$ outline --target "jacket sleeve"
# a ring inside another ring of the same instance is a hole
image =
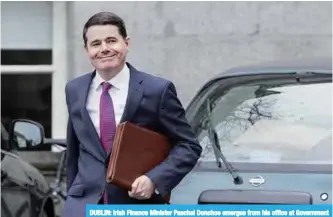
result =
[[[70,102],[68,90],[68,86],[67,84],[65,90],[66,96],[66,100],[68,112],[67,136],[67,142],[66,140],[67,146],[66,163],[67,183],[66,187],[67,191],[68,191],[74,180],[77,174],[78,170],[78,161],[79,153],[78,144],[78,140],[74,130],[71,117],[70,106]]]
[[[186,119],[184,110],[178,98],[174,84],[170,82],[168,82],[162,95],[159,110],[158,120],[163,133],[168,136],[173,146],[172,150],[166,160],[146,174],[151,179],[159,193],[163,196],[169,194],[174,187],[179,184],[182,179],[191,171],[196,164],[202,152],[202,148],[199,143]]]

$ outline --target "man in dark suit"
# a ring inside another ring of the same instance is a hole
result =
[[[195,165],[201,154],[202,149],[186,120],[184,110],[178,98],[174,84],[169,81],[139,71],[126,61],[129,44],[129,40],[123,20],[115,14],[108,12],[101,12],[91,17],[84,26],[83,35],[85,50],[95,70],[68,82],[65,92],[69,116],[67,135],[67,188],[68,196],[64,205],[63,217],[85,217],[85,204],[146,204],[161,203],[161,198],[170,194],[173,189]],[[147,173],[136,179],[133,184],[130,192],[111,184],[106,183],[105,178],[116,126],[124,120],[166,135],[172,142],[173,148],[166,160]]]

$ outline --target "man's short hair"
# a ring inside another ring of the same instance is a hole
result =
[[[127,35],[125,24],[122,18],[121,18],[117,15],[111,12],[100,12],[89,18],[89,19],[85,24],[83,30],[83,35],[84,45],[86,45],[87,41],[87,39],[86,34],[89,27],[97,25],[113,25],[117,27],[120,35],[125,39],[126,39]]]

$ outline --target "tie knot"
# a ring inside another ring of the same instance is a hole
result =
[[[103,89],[103,93],[104,92],[110,91],[108,90],[113,86],[111,84],[107,82],[103,82],[102,85]]]

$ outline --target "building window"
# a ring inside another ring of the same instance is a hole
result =
[[[30,119],[35,120],[43,124],[45,131],[46,136],[50,137],[51,133],[51,124],[52,98],[51,96],[52,74],[5,74],[1,76],[1,86],[2,90],[1,97],[1,106],[3,119],[8,121],[12,119],[19,118]]]
[[[44,2],[39,1],[19,2],[7,2],[1,3],[1,60],[2,96],[7,95],[4,99],[15,97],[22,99],[23,96],[27,97],[32,98],[39,103],[35,108],[30,108],[31,102],[23,101],[23,105],[18,105],[10,104],[15,112],[7,112],[7,117],[4,117],[4,112],[2,112],[2,119],[29,118],[41,123],[45,129],[47,137],[60,138],[66,138],[67,117],[68,117],[64,91],[68,77],[67,44],[68,37],[67,32],[67,2],[62,1]],[[28,94],[23,92],[28,84],[35,86],[27,88],[32,92]],[[8,107],[2,103],[1,107],[2,111],[9,111]],[[38,116],[32,115],[38,113],[38,111],[44,111]],[[29,111],[21,111],[28,107]],[[13,79],[15,82],[8,86]],[[42,108],[37,108],[37,106],[42,106]]]
[[[5,125],[10,125],[11,120],[21,118],[30,119],[40,123],[44,126],[46,136],[51,138],[52,126],[52,95],[53,59],[53,2],[3,2],[1,5],[1,30],[2,34],[1,41],[1,101],[2,119]]]
[[[4,65],[52,65],[52,49],[1,49],[1,64]]]

